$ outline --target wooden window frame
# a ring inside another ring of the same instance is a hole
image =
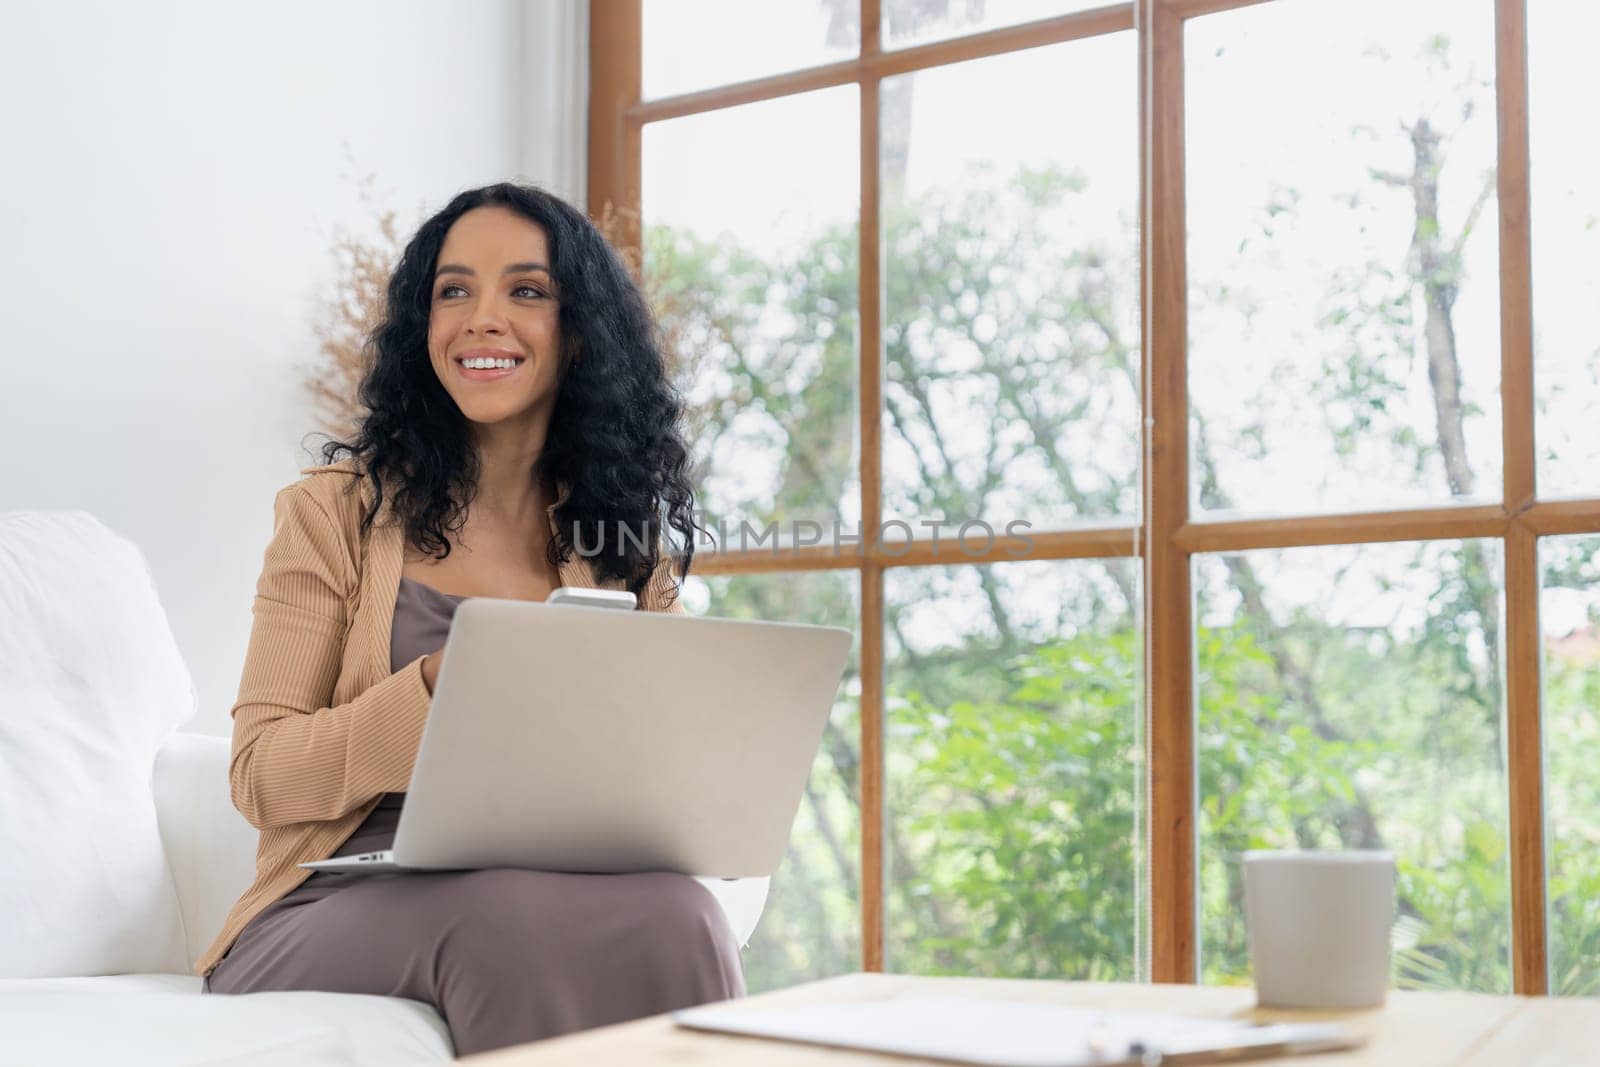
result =
[[[1144,476],[1139,526],[1111,524],[1034,534],[1028,556],[995,553],[992,560],[921,541],[888,554],[870,542],[850,551],[714,552],[696,557],[701,573],[739,575],[846,568],[859,572],[861,644],[861,919],[863,970],[884,970],[884,570],[901,566],[1141,556],[1146,627],[1146,708],[1150,946],[1147,972],[1155,982],[1194,982],[1197,974],[1196,785],[1191,560],[1196,553],[1455,538],[1498,538],[1505,558],[1505,684],[1514,992],[1544,995],[1548,985],[1541,724],[1538,537],[1600,532],[1600,499],[1540,501],[1536,495],[1530,238],[1526,0],[1495,0],[1503,488],[1501,504],[1210,522],[1189,514],[1183,26],[1188,19],[1279,0],[1138,0],[887,52],[881,42],[880,0],[861,0],[861,48],[853,59],[661,99],[642,100],[642,0],[606,0],[591,5],[588,203],[591,216],[622,208],[619,245],[636,256],[640,250],[641,130],[644,124],[840,85],[857,84],[860,104],[859,416],[861,437],[861,528],[878,530],[882,514],[882,276],[879,205],[879,85],[887,76],[1129,29],[1138,33],[1141,215],[1140,238]]]

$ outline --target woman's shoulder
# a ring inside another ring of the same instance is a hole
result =
[[[359,525],[359,520],[367,505],[364,470],[356,458],[349,457],[338,462],[313,466],[300,469],[298,479],[283,488],[280,492],[299,491],[314,500],[330,518],[342,526]]]
[[[336,462],[303,468],[298,472],[302,475],[316,476],[325,474],[333,475],[333,480],[342,480],[349,477],[359,478],[363,474],[363,469],[356,457],[351,456]]]

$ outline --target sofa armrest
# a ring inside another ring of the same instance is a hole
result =
[[[191,969],[224,924],[228,912],[254,880],[258,833],[233,806],[228,776],[230,738],[178,730],[167,737],[156,756],[152,784],[161,838],[177,891],[183,919]]]

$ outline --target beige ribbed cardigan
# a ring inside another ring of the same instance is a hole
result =
[[[360,520],[371,501],[370,488],[353,458],[301,470],[302,478],[276,493],[273,525],[253,605],[253,624],[233,718],[230,770],[231,800],[251,825],[260,830],[255,881],[231,909],[218,936],[196,964],[195,974],[209,975],[247,923],[314,873],[296,864],[330,857],[366,818],[384,793],[406,791],[431,700],[421,674],[422,655],[390,674],[391,625],[403,564],[404,535],[388,495],[365,539],[360,534]],[[683,612],[666,554],[639,601],[642,610]],[[597,580],[585,559],[575,553],[558,568],[562,586],[623,588],[622,580]],[[556,503],[548,510],[553,533]]]

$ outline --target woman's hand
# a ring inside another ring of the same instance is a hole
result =
[[[422,662],[421,671],[424,683],[430,695],[433,694],[444,652],[444,648],[442,645],[438,650],[425,656]]]

